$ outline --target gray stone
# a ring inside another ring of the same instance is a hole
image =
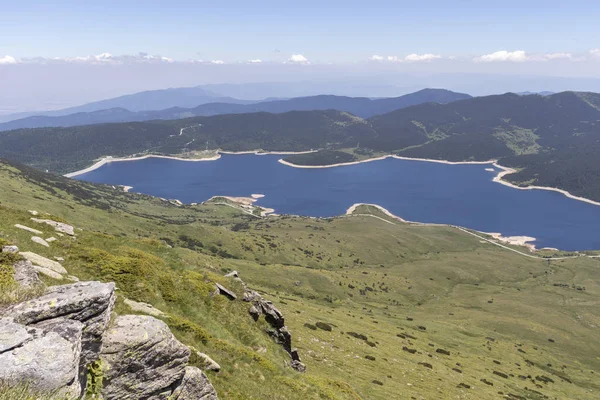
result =
[[[106,400],[117,399],[121,400],[136,399],[145,399],[152,400],[168,398],[172,393],[174,385],[184,377],[185,369],[191,351],[174,337],[165,323],[150,316],[130,315],[117,317],[112,325],[106,332],[104,336],[101,357],[104,369],[104,376],[102,394]]]
[[[204,353],[198,351],[194,349],[191,351],[195,351],[196,355],[202,360],[203,364],[203,369],[208,370],[216,371],[217,373],[221,369],[220,365],[209,356]]]
[[[32,339],[32,335],[28,333],[26,327],[13,321],[12,318],[0,318],[0,354],[22,345],[24,343]]]
[[[239,278],[239,276],[238,272],[234,270],[234,271],[231,272],[223,276],[227,277],[230,277]]]
[[[47,219],[43,219],[31,218],[31,220],[37,223],[44,223],[51,226],[58,232],[64,233],[68,235],[73,236],[74,234],[74,230],[73,226],[63,223]]]
[[[22,252],[19,254],[26,259],[30,261],[35,265],[49,269],[60,274],[67,274],[67,271],[59,262],[51,260],[47,258],[31,252]]]
[[[175,390],[170,398],[173,400],[219,400],[216,391],[204,373],[199,368],[189,366],[185,368],[185,374],[181,383]]]
[[[49,245],[43,238],[36,236],[31,237],[31,239],[34,243],[39,244],[45,247],[49,247]]]
[[[217,287],[218,293],[225,296],[231,300],[233,300],[237,299],[237,295],[232,291],[226,288],[220,284],[219,283],[215,283],[216,287]]]
[[[59,396],[70,398],[78,398],[81,394],[81,388],[79,379],[81,343],[83,325],[80,321],[64,320],[55,326],[39,327],[19,327],[3,318],[0,322],[0,329],[5,335],[11,331],[20,337],[6,340],[13,344],[13,348],[0,352],[0,379],[9,382],[28,384],[32,389],[52,392],[57,391]]]
[[[134,311],[140,312],[157,317],[161,317],[165,316],[165,313],[157,309],[151,305],[146,303],[141,302],[137,302],[129,299],[125,299],[124,302],[127,305]]]
[[[19,248],[17,246],[11,245],[7,245],[9,246],[3,246],[1,251],[4,253],[17,253],[19,252]]]
[[[46,239],[45,239],[47,243],[49,243],[53,242],[57,240],[55,237],[50,237]]]
[[[14,264],[14,271],[15,269],[14,279],[19,285],[25,288],[30,288],[41,284],[38,274],[31,262],[26,260],[22,260]]]
[[[6,315],[13,317],[16,322],[26,325],[32,324],[54,318],[62,317],[79,321],[84,324],[84,329],[82,353],[83,363],[88,364],[96,359],[102,345],[102,335],[108,324],[115,303],[114,283],[103,283],[91,281],[92,282],[81,282],[65,285],[49,287],[44,295],[26,302],[10,306],[6,311]]]
[[[33,266],[33,268],[36,272],[54,279],[58,280],[62,280],[64,277],[60,274],[54,271],[47,268],[37,266]]]
[[[256,292],[251,290],[246,290],[244,293],[243,301],[250,302],[261,300],[262,298],[262,296]]]
[[[13,225],[17,228],[36,234],[43,234],[43,232],[36,229],[32,228],[19,224],[17,224]]]

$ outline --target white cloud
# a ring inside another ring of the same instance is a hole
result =
[[[522,62],[527,61],[528,58],[525,51],[519,50],[511,52],[503,50],[504,51],[499,51],[489,54],[478,57],[473,60],[479,62]]]
[[[304,55],[300,54],[293,54],[287,61],[291,63],[306,64],[310,63],[309,62],[309,61]]]
[[[600,58],[600,48],[595,48],[597,49],[591,49],[589,52],[590,56],[594,57],[595,58]]]
[[[383,61],[385,58],[383,56],[377,55],[372,55],[369,59],[369,60],[374,61]]]
[[[226,63],[222,60],[212,60],[211,63],[214,64],[221,65]]]
[[[426,62],[442,58],[440,57],[442,56],[429,53],[425,54],[418,54],[412,53],[414,54],[410,54],[405,57],[405,61],[414,62],[426,61]]]
[[[573,55],[570,53],[560,52],[556,52],[558,53],[549,53],[542,55],[543,59],[546,60],[568,59],[572,59]]]
[[[263,62],[261,59],[252,59],[254,60],[249,60],[248,63],[255,64],[259,64]]]
[[[16,64],[17,62],[17,60],[13,57],[9,55],[5,55],[5,56],[0,58],[0,65],[7,64]]]

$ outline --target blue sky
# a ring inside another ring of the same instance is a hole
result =
[[[480,95],[510,91],[577,90],[600,91],[600,0],[360,0],[211,0],[0,0],[0,115],[26,110],[55,109],[144,90],[221,83],[235,84],[290,83],[274,92],[264,88],[244,94],[247,98],[282,97],[323,93],[378,97],[399,95],[427,87],[440,87]]]
[[[31,57],[73,57],[108,52],[112,54],[136,54],[140,52],[163,55],[177,60],[198,59],[237,61],[255,59],[280,62],[293,54],[301,54],[311,61],[327,63],[354,62],[366,59],[374,54],[401,56],[428,53],[445,56],[478,56],[502,50],[510,51],[521,50],[531,53],[551,53],[558,52],[583,53],[600,46],[600,1],[550,1],[526,0],[485,1],[430,0],[412,1],[388,0],[356,1],[323,0],[283,1],[264,0],[246,1],[164,1],[148,0],[56,1],[0,0],[0,56],[9,55],[16,58]]]

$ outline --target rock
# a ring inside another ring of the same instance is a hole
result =
[[[220,284],[219,283],[215,283],[218,293],[225,296],[231,300],[233,300],[237,299],[237,295],[232,291],[226,288]]]
[[[0,320],[0,343],[4,344],[0,348],[0,379],[10,382],[28,384],[32,389],[47,392],[58,392],[59,397],[78,398],[82,395],[79,377],[80,371],[80,356],[83,325],[80,321],[63,320],[54,325],[48,323],[44,326],[36,327],[27,327],[4,318]]]
[[[67,234],[67,235],[74,236],[74,230],[73,226],[63,223],[47,219],[43,219],[31,218],[31,220],[37,223],[44,223],[51,226],[55,229],[55,231]]]
[[[174,385],[184,377],[186,365],[190,355],[190,350],[175,338],[165,323],[150,316],[129,315],[116,317],[113,325],[105,332],[101,357],[103,363],[104,375],[102,394],[106,400],[116,399],[120,400],[137,399],[166,399],[171,396]],[[191,399],[194,397],[181,397],[186,389],[182,382],[182,387],[179,391],[179,399]]]
[[[260,305],[262,312],[265,316],[266,321],[275,328],[280,328],[284,327],[284,318],[281,312],[274,306],[272,302],[266,300],[260,301]]]
[[[243,301],[250,302],[257,301],[262,299],[262,296],[256,292],[251,290],[246,290],[244,293]]]
[[[15,224],[14,226],[17,228],[36,234],[43,234],[43,232],[20,224]]]
[[[231,272],[223,276],[226,277],[230,277],[239,278],[239,276],[238,272],[234,270],[234,271]]]
[[[19,285],[25,288],[30,288],[41,284],[37,271],[34,268],[31,262],[26,260],[16,262],[14,265],[14,271],[15,269],[14,279]]]
[[[295,360],[294,359],[291,363],[291,368],[295,369],[297,371],[302,373],[306,372],[306,366],[302,362]]]
[[[155,308],[151,305],[146,303],[141,302],[137,302],[129,299],[125,299],[124,301],[126,305],[127,305],[134,311],[140,312],[157,317],[162,317],[166,314]]]
[[[54,237],[51,237],[46,239],[45,238],[46,242],[50,243],[55,241],[58,240]]]
[[[31,236],[31,240],[35,243],[42,245],[46,247],[49,247],[49,243],[48,243],[42,238],[37,236],[33,236],[32,238]]]
[[[254,305],[252,305],[249,309],[248,311],[249,313],[256,322],[259,318],[261,314],[261,312],[259,308],[258,308]]]
[[[108,324],[115,303],[114,283],[103,283],[91,281],[92,282],[81,282],[58,286],[49,287],[43,296],[8,307],[6,314],[14,318],[15,322],[28,325],[59,317],[83,322],[84,332],[82,340],[82,362],[86,364],[95,361],[102,345],[102,335]]]
[[[3,246],[1,251],[4,253],[17,253],[19,252],[19,248],[17,246],[11,245],[7,245],[9,246]]]
[[[37,266],[46,268],[63,275],[67,274],[67,271],[60,263],[31,252],[21,252],[20,255],[31,262],[33,264]]]
[[[194,349],[192,349],[194,350],[196,355],[200,358],[203,363],[203,369],[211,370],[217,372],[221,369],[220,365],[216,362],[209,356],[205,354]]]
[[[31,339],[32,335],[28,333],[26,327],[20,324],[14,323],[11,318],[0,318],[0,354],[20,346]]]
[[[169,400],[219,400],[216,391],[204,373],[196,367],[189,366],[185,368],[185,373],[182,382],[175,390]]]
[[[61,262],[65,260],[64,259],[63,257],[54,257],[54,260]]]
[[[80,281],[78,277],[71,275],[66,276],[67,280],[69,280],[73,282],[78,282]]]
[[[292,339],[291,334],[285,325],[285,321],[282,313],[274,306],[272,302],[264,299],[261,295],[254,291],[246,289],[243,300],[249,302],[253,303],[248,312],[256,322],[262,314],[271,327],[267,329],[267,333],[274,338],[276,342],[282,345],[285,350],[289,353],[293,360],[291,366],[295,369],[301,372],[305,372],[306,368],[300,361],[297,351],[292,350]]]
[[[37,211],[33,210],[28,210],[28,212],[32,215],[37,216],[39,213]]]
[[[33,266],[34,271],[41,274],[57,280],[62,280],[63,276],[60,274],[54,271],[47,268],[37,266]]]

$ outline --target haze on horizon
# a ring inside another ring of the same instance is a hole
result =
[[[396,96],[427,87],[437,87],[478,95],[516,91],[600,91],[600,37],[597,30],[600,3],[592,1],[507,1],[500,3],[430,0],[418,2],[383,0],[369,2],[331,0],[326,3],[311,0],[296,4],[284,4],[270,0],[250,3],[237,0],[221,4],[205,1],[172,1],[168,9],[159,1],[108,0],[97,4],[84,4],[71,0],[59,0],[52,3],[33,1],[20,3],[1,1],[0,34],[0,114],[37,110],[57,109],[144,90],[215,84],[245,84],[230,92],[247,99],[327,94],[379,97]]]

